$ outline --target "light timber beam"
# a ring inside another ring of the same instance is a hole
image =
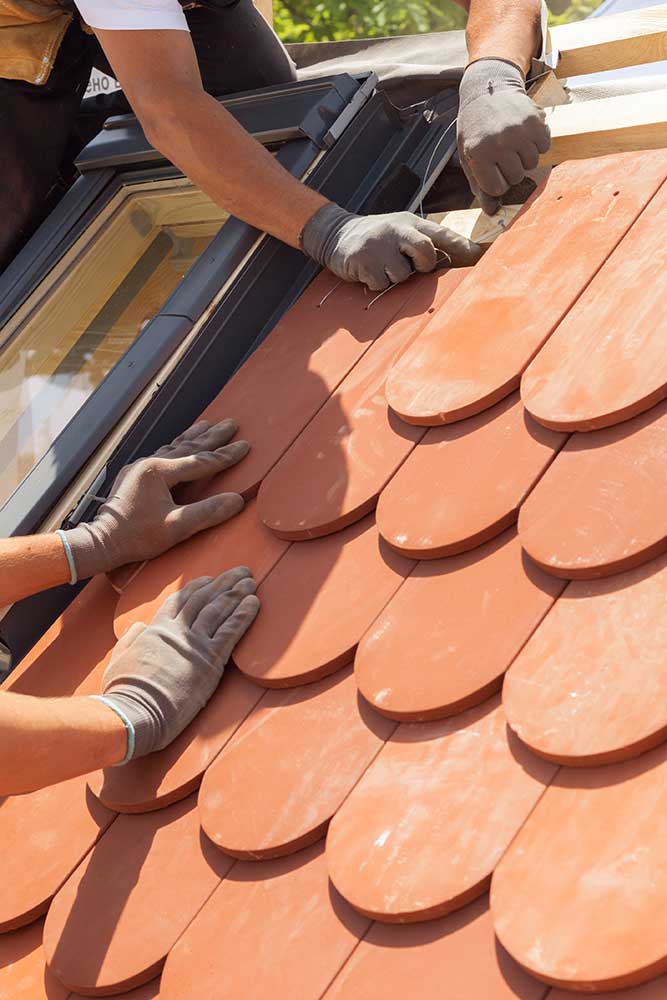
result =
[[[667,3],[634,11],[585,20],[554,27],[550,31],[553,46],[558,48],[560,57],[555,73],[560,78],[638,65],[667,59]]]
[[[479,208],[451,211],[429,215],[429,219],[435,221],[457,233],[483,246],[487,246],[494,242],[497,237],[501,235],[523,206],[519,205],[502,206],[494,217],[489,217]]]
[[[551,150],[540,159],[541,165],[552,165],[571,159],[587,158],[625,151],[667,147],[667,91],[660,90],[569,104],[546,109],[546,118],[552,134]]]

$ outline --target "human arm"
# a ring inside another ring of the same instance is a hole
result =
[[[468,65],[461,82],[458,127],[459,156],[472,190],[479,197],[483,210],[492,215],[500,206],[500,197],[538,165],[539,155],[549,149],[550,137],[543,113],[527,95],[525,82],[533,57],[539,55],[542,43],[542,0],[513,0],[502,5],[496,0],[470,0],[467,31]]]
[[[119,566],[152,558],[195,533],[227,520],[243,508],[243,500],[237,493],[222,494],[182,506],[174,501],[171,490],[180,483],[210,477],[237,463],[248,453],[249,445],[244,441],[230,441],[238,428],[234,420],[226,420],[214,425],[201,420],[154,454],[122,469],[110,490],[108,501],[101,507],[93,521],[64,532],[0,540],[0,608],[54,586],[73,581],[66,548],[71,552],[77,579],[84,579],[97,573],[107,572]]]
[[[445,251],[454,265],[472,265],[481,252],[476,245],[442,227],[403,212],[377,217],[359,217],[333,204],[291,176],[261,144],[254,140],[222,105],[203,90],[193,45],[187,31],[161,30],[113,30],[95,27],[97,36],[150,142],[154,145],[218,205],[248,223],[307,253],[346,281],[364,281],[371,289],[382,290],[391,282],[405,280],[412,272],[433,270],[439,259],[437,250]]]
[[[45,699],[0,691],[0,796],[26,793],[91,771],[126,762],[163,748],[179,735],[214,694],[233,649],[252,623],[259,608],[254,581],[247,567],[238,567],[215,579],[203,578],[190,583],[168,599],[148,626],[138,623],[116,645],[102,683],[102,696]]]

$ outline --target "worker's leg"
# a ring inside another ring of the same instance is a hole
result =
[[[65,149],[90,73],[92,58],[87,37],[74,22],[65,36],[54,67],[47,83],[39,86],[19,81],[0,79],[0,236],[0,274],[57,201],[59,194],[59,171]]]
[[[208,93],[218,96],[289,82],[297,78],[295,67],[284,47],[251,0],[239,0],[227,6],[214,0],[207,0],[206,4],[186,12],[204,86]]]

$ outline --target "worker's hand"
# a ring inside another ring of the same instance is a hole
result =
[[[61,533],[71,552],[78,579],[85,579],[98,573],[107,572],[120,566],[153,558],[196,533],[225,521],[242,510],[244,502],[240,495],[232,493],[218,495],[182,506],[175,502],[171,492],[178,484],[211,477],[239,462],[249,451],[248,443],[241,440],[229,443],[238,429],[235,420],[225,420],[215,425],[200,421],[150,457],[141,459],[122,469],[110,490],[109,498],[100,508],[94,520]]]
[[[537,167],[540,154],[549,151],[550,134],[543,111],[527,96],[523,73],[513,63],[498,59],[485,58],[474,62],[466,69],[460,87],[460,99],[457,130],[459,157],[473,193],[479,198],[482,209],[491,216],[500,208],[500,197],[511,187],[523,180],[527,172]]]
[[[128,750],[124,762],[164,748],[179,735],[207,703],[216,690],[233,649],[253,622],[259,609],[259,601],[255,594],[256,585],[247,567],[237,567],[214,579],[206,577],[193,581],[167,599],[148,626],[137,622],[117,644],[104,676],[102,700],[122,718],[128,730]]]
[[[365,283],[372,291],[382,291],[392,284],[403,282],[415,271],[430,272],[445,258],[454,266],[472,265],[479,259],[482,251],[478,245],[432,221],[422,219],[409,212],[403,212],[363,217],[354,215],[333,204],[327,204],[316,213],[305,226],[301,239],[303,251],[345,281]]]

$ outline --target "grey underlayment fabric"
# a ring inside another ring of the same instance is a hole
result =
[[[444,89],[460,82],[467,59],[464,31],[446,32],[388,38],[352,40],[336,42],[292,44],[287,47],[297,66],[299,78],[306,79],[342,73],[354,74],[373,72],[378,76],[380,89],[385,89],[394,102],[404,105],[428,98]]]
[[[452,31],[390,38],[366,39],[336,42],[292,44],[287,47],[297,66],[299,79],[307,79],[341,73],[351,74],[373,72],[378,76],[380,88],[386,90],[393,102],[402,106],[429,98],[446,88],[459,85],[467,58],[464,31]],[[573,101],[586,100],[667,88],[667,62],[576,78],[568,82],[567,88]]]

